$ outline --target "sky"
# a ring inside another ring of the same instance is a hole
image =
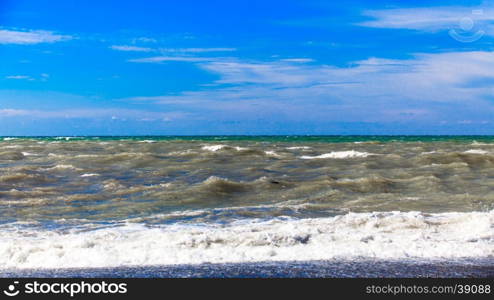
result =
[[[314,0],[294,1],[240,1],[141,1],[0,0],[0,136],[29,135],[197,135],[414,134],[494,134],[494,1],[408,1],[352,0],[343,2]]]

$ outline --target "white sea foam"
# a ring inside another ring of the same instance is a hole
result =
[[[219,145],[207,145],[202,147],[201,149],[204,150],[215,152],[221,150],[225,148],[228,148],[229,146],[221,144],[217,144]],[[232,148],[238,151],[241,151],[248,150],[248,148],[236,146]]]
[[[439,152],[432,150],[434,151],[422,152],[421,151],[421,155],[424,155],[435,154]]]
[[[100,176],[99,174],[93,173],[85,173],[87,174],[82,174],[81,177],[89,177]]]
[[[418,212],[352,213],[336,217],[298,220],[283,218],[268,221],[240,222],[227,225],[170,225],[150,228],[140,224],[129,224],[122,226],[88,231],[84,230],[59,232],[21,228],[11,225],[1,225],[0,230],[0,266],[8,268],[106,267],[132,265],[183,264],[234,262],[283,261],[370,258],[393,259],[434,259],[485,258],[494,256],[494,211],[484,212],[427,214]]]
[[[5,141],[9,141],[19,139],[17,138],[10,137],[6,137],[2,139]]]
[[[47,169],[48,170],[78,170],[82,170],[79,168],[75,167],[72,165],[59,164]]]
[[[29,152],[20,152],[25,156],[35,156],[37,155]]]
[[[490,143],[484,143],[476,141],[474,141],[470,144],[476,146],[491,146],[494,144]]]
[[[311,147],[307,146],[295,146],[291,147],[287,147],[286,149],[291,150],[304,150],[311,149]]]
[[[214,152],[218,151],[226,147],[227,147],[227,145],[223,145],[222,144],[218,145],[207,145],[202,147],[201,149]]]
[[[72,139],[81,138],[79,137],[57,137],[54,139],[59,140],[64,140],[68,141]]]
[[[24,146],[18,145],[10,145],[6,146],[2,146],[1,148],[4,149],[12,149],[21,148]]]
[[[72,157],[81,158],[95,158],[100,157],[100,155],[94,154],[79,154],[81,155],[76,155]]]
[[[339,159],[352,158],[367,157],[371,155],[376,155],[376,154],[365,152],[360,152],[352,150],[348,150],[350,151],[339,151],[327,153],[316,156],[302,156],[299,158],[304,159],[327,159],[325,158]]]
[[[248,150],[250,149],[245,147],[241,147],[235,146],[237,147],[233,147],[238,151],[243,151]]]
[[[274,151],[265,151],[265,154],[269,156],[276,157],[278,158],[282,156]]]
[[[478,149],[470,149],[472,150],[468,150],[463,153],[474,154],[488,154],[489,152],[484,150]]]

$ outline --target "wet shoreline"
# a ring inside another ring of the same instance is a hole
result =
[[[437,261],[425,261],[419,262],[411,261],[368,260],[346,261],[329,260],[331,261],[281,262],[232,263],[220,264],[215,264],[148,266],[113,267],[107,268],[76,268],[54,269],[12,269],[0,271],[0,277],[44,277],[48,278],[67,277],[94,278],[425,278],[494,278],[494,259],[488,258],[480,260],[454,261],[441,260]]]

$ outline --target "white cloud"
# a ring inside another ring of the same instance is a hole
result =
[[[50,77],[50,75],[46,73],[42,73],[38,76],[40,77],[36,77],[25,75],[13,75],[5,76],[6,79],[17,80],[22,80],[35,81],[39,80],[40,81],[48,81],[48,80]]]
[[[235,48],[160,48],[159,51],[164,52],[170,52],[191,53],[196,53],[215,52],[230,52],[238,50]]]
[[[56,34],[50,31],[38,30],[24,31],[12,30],[0,29],[0,44],[19,44],[23,45],[45,43],[51,43],[69,40],[73,37],[66,35],[62,35]]]
[[[86,119],[84,118],[92,119],[96,118],[118,120],[140,120],[147,119],[148,121],[153,120],[162,120],[166,119],[169,120],[182,119],[190,115],[187,113],[178,111],[162,112],[149,111],[129,109],[100,109],[96,108],[92,109],[78,109],[56,110],[51,111],[34,109],[23,109],[5,108],[0,110],[0,117],[18,117],[27,116],[31,118],[38,118],[42,119],[59,118],[79,118]]]
[[[141,42],[144,43],[157,43],[158,41],[156,39],[147,37],[141,37],[133,39],[133,43]]]
[[[30,113],[30,112],[26,110],[12,109],[0,109],[0,116],[5,116],[9,117],[16,116],[22,116],[29,115]]]
[[[133,59],[129,59],[128,62],[139,63],[152,63],[177,62],[189,62],[193,63],[204,62],[219,60],[225,60],[225,58],[219,57],[210,57],[190,56],[196,54],[212,52],[227,52],[236,51],[236,48],[155,48],[157,49],[139,47],[133,46],[111,46],[112,49],[122,51],[147,52],[154,52],[164,54],[159,56],[148,57]],[[173,55],[167,55],[166,53],[169,53]]]
[[[227,52],[236,51],[236,48],[155,48],[143,47],[128,45],[113,45],[109,47],[114,50],[120,51],[133,52],[147,52],[170,53],[180,53],[184,54],[189,53],[196,53],[219,52]]]
[[[110,47],[111,49],[119,51],[132,52],[151,52],[155,51],[151,48],[143,47],[132,46],[124,45],[114,45]]]
[[[308,58],[289,58],[287,59],[281,59],[281,61],[288,62],[294,62],[305,63],[312,62],[315,60]]]
[[[488,119],[494,112],[494,107],[489,99],[494,97],[494,56],[493,52],[475,51],[477,52],[457,52],[433,54],[416,54],[413,59],[392,59],[372,58],[352,63],[349,67],[339,67],[324,65],[310,65],[287,61],[279,61],[261,62],[236,60],[197,62],[199,67],[219,75],[218,87],[197,91],[184,92],[178,95],[133,98],[127,100],[138,101],[149,101],[183,109],[201,109],[216,113],[224,113],[228,116],[255,118],[263,114],[300,120],[313,119],[330,119],[334,121],[384,121],[388,122],[408,120],[452,120],[466,117]]]
[[[48,81],[50,77],[50,75],[46,73],[41,73],[40,75],[40,79],[38,80],[43,81]]]
[[[4,77],[7,79],[22,80],[26,80],[33,79],[29,76],[25,75],[12,75]]]
[[[404,29],[418,30],[423,31],[432,32],[460,27],[463,20],[472,20],[472,25],[485,30],[491,27],[494,20],[494,10],[489,8],[491,6],[463,6],[450,6],[446,7],[425,7],[394,9],[372,10],[365,11],[363,15],[373,19],[356,24],[361,26],[379,28]]]
[[[158,56],[154,57],[149,57],[145,58],[133,59],[128,60],[129,62],[140,63],[158,63],[174,61],[179,62],[202,62],[207,61],[214,60],[214,58],[198,57],[173,56]]]

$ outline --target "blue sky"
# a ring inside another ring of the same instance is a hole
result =
[[[475,1],[347,1],[340,3],[333,1],[150,1],[0,0],[0,135],[124,135],[267,134],[494,134],[494,51],[494,2]]]

